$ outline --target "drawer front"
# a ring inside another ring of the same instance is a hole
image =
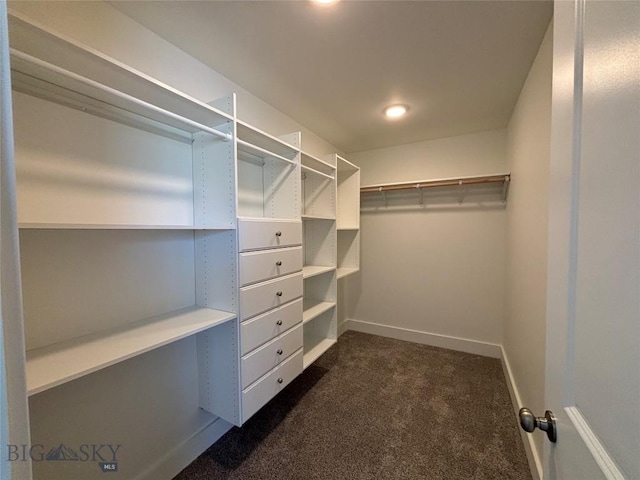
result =
[[[268,373],[248,388],[242,391],[242,404],[243,422],[245,422],[272,398],[278,393],[303,371],[303,356],[302,349],[300,349],[274,369]]]
[[[302,273],[297,273],[247,287],[240,288],[240,300],[241,320],[244,320],[289,302],[302,296],[303,292],[303,286]]]
[[[300,221],[269,220],[239,219],[238,222],[239,246],[240,251],[301,245],[302,241],[302,225]]]
[[[303,332],[302,325],[297,326],[250,353],[242,358],[242,387],[243,389],[250,385],[266,373],[274,368],[303,346]]]
[[[244,286],[250,284],[297,272],[302,270],[302,247],[292,247],[288,248],[240,253],[239,266],[240,284]]]
[[[303,304],[302,298],[276,309],[268,312],[241,324],[241,354],[244,355],[252,350],[269,341],[297,324],[302,322]]]

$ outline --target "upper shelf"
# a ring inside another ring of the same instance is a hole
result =
[[[285,161],[289,163],[295,163],[299,150],[295,147],[287,143],[280,139],[258,129],[240,120],[237,120],[237,127],[238,149],[241,152],[247,153],[255,157],[266,159],[273,158]]]
[[[184,132],[208,131],[233,120],[233,101],[226,102],[229,111],[225,112],[187,95],[97,51],[66,38],[24,18],[15,13],[9,14],[12,76],[14,88],[19,91],[57,102],[126,123],[147,124],[149,129],[159,129],[179,137],[185,137]],[[223,133],[220,137],[229,137]]]
[[[339,156],[337,156],[337,168],[339,172],[354,172],[359,170],[359,167],[345,159]]]

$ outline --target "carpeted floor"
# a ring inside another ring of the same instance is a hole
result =
[[[345,332],[338,343],[242,427],[234,428],[177,476],[174,480],[269,480],[349,480],[412,479],[465,480],[472,479],[527,480],[531,478],[517,424],[499,360],[354,332]]]

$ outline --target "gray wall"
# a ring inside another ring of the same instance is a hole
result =
[[[536,412],[544,412],[545,376],[546,285],[550,143],[551,120],[552,50],[552,28],[549,27],[524,85],[507,130],[508,167],[514,175],[507,210],[507,263],[505,302],[504,347],[507,361],[510,367],[513,382],[522,403]],[[525,441],[533,441],[538,462],[542,452],[544,437],[540,435],[528,435]]]

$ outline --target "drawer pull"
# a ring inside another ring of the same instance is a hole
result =
[[[276,264],[277,267],[282,266],[282,261],[277,261]]]
[[[283,293],[282,291],[278,291],[277,293],[276,291],[276,295],[279,297],[282,297]]]
[[[278,231],[274,234],[278,237],[281,237],[282,233],[281,231]]]
[[[283,322],[281,321],[283,320],[277,320],[276,323],[276,325],[281,326]]]
[[[278,378],[277,381],[280,385],[281,384],[283,383],[283,378]]]
[[[282,349],[278,349],[277,352],[278,355],[282,355],[283,354],[283,350]]]

